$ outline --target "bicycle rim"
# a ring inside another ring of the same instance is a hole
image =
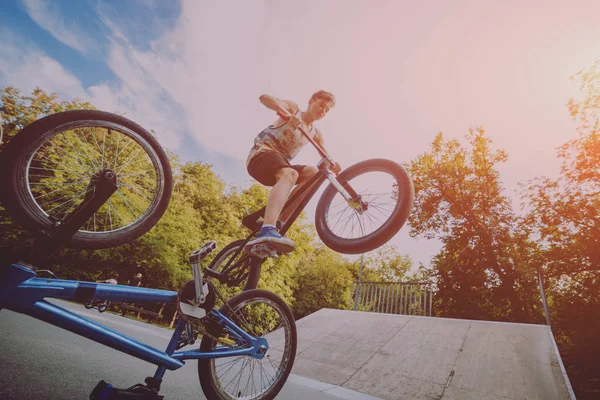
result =
[[[118,234],[140,223],[159,206],[159,202],[165,191],[165,183],[164,172],[158,155],[149,143],[138,133],[117,123],[100,120],[80,120],[61,125],[46,133],[43,142],[31,152],[25,163],[25,194],[32,210],[42,218],[53,220],[62,220],[79,205],[92,190],[90,180],[103,170],[110,169],[116,174],[118,189],[111,197],[84,225],[78,232],[92,236],[108,236]]]
[[[389,172],[373,168],[357,175],[345,179],[359,196],[361,201],[366,205],[366,209],[361,210],[359,204],[348,202],[337,190],[325,212],[325,221],[332,234],[337,237],[349,240],[361,239],[376,234],[385,227],[400,207],[397,197],[398,180]]]

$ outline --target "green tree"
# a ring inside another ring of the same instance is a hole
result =
[[[399,282],[406,281],[409,277],[409,273],[412,267],[412,261],[408,255],[399,255],[397,249],[396,245],[386,244],[367,255],[365,260],[363,274],[367,268],[377,277],[376,280],[383,282]]]
[[[540,319],[538,301],[533,298],[535,291],[535,275],[530,266],[530,259],[535,253],[535,246],[529,241],[512,209],[511,201],[502,194],[502,186],[496,166],[508,158],[504,151],[493,151],[489,139],[482,128],[470,129],[466,137],[468,146],[464,146],[457,140],[446,141],[440,132],[432,142],[430,151],[419,156],[407,166],[415,184],[415,208],[409,218],[412,236],[420,236],[439,239],[443,245],[441,252],[435,257],[433,263],[437,288],[436,307],[440,315],[466,318],[517,321],[536,321]]]
[[[309,256],[299,263],[297,281],[294,292],[295,301],[293,307],[294,314],[297,319],[306,316],[323,308],[347,309],[350,298],[351,284],[353,280],[349,267],[351,263],[344,259],[338,254],[325,247],[320,246]]]
[[[546,279],[547,291],[554,330],[561,353],[578,398],[583,399],[594,399],[600,397],[600,378],[596,372],[600,353],[600,345],[597,340],[600,335],[600,273],[600,133],[599,127],[600,107],[600,60],[591,67],[583,70],[573,77],[581,89],[582,96],[570,99],[568,105],[571,116],[580,124],[577,129],[577,137],[559,148],[558,155],[562,162],[561,172],[558,178],[541,177],[529,182],[524,195],[528,209],[527,221],[531,229],[531,235],[539,241],[541,249],[540,257]]]

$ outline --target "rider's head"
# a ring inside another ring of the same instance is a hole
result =
[[[318,120],[323,118],[331,108],[335,107],[335,99],[334,95],[330,93],[323,90],[319,90],[312,95],[309,101],[307,112],[312,114],[314,120]]]

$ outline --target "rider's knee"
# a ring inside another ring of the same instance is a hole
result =
[[[299,173],[295,170],[292,168],[282,168],[277,174],[277,179],[278,181],[282,179],[286,180],[292,183],[293,184],[297,181],[299,177]]]
[[[314,177],[317,173],[318,172],[318,168],[315,166],[305,166],[302,171],[302,175],[305,177],[310,178]]]

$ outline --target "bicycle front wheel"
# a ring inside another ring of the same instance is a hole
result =
[[[266,338],[269,347],[263,359],[245,356],[198,360],[199,380],[207,399],[226,399],[268,400],[275,398],[285,383],[291,371],[296,354],[297,342],[297,332],[293,316],[289,308],[283,300],[273,293],[262,290],[252,290],[243,292],[230,300],[219,310],[237,325],[253,336]],[[218,342],[205,335],[201,340],[200,352],[213,352]]]
[[[359,197],[354,201],[347,201],[331,183],[322,194],[316,209],[316,230],[322,241],[330,248],[338,252],[348,254],[360,254],[376,249],[391,239],[400,229],[407,219],[413,204],[414,192],[412,181],[406,171],[398,164],[392,161],[383,159],[371,159],[353,165],[339,174],[337,180],[344,185],[350,186]]]
[[[126,118],[105,112],[89,110],[75,110],[49,115],[27,126],[7,145],[3,162],[5,194],[4,204],[16,221],[30,231],[46,230],[63,220],[94,190],[93,182],[102,172],[111,171],[115,174],[118,188],[103,206],[72,237],[70,244],[78,247],[93,248],[104,248],[119,245],[139,237],[150,229],[160,218],[167,208],[172,189],[172,174],[167,156],[155,138],[145,129]]]

